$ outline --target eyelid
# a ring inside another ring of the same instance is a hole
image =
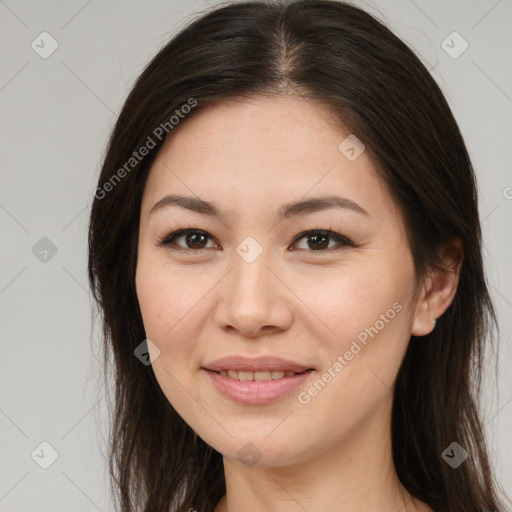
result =
[[[329,229],[322,228],[312,229],[303,229],[295,236],[291,242],[292,245],[309,235],[318,234],[328,236],[338,242],[338,247],[332,247],[328,249],[322,249],[317,251],[304,249],[298,249],[298,251],[304,251],[308,253],[328,254],[344,247],[351,247],[355,248],[358,246],[347,237],[334,231],[329,226]],[[174,240],[179,237],[192,233],[198,233],[204,235],[217,243],[215,238],[207,232],[198,228],[194,228],[189,225],[186,229],[179,227],[160,238],[156,240],[156,245],[160,247],[167,248],[177,252],[194,253],[202,253],[204,250],[212,248],[190,249],[179,246],[173,246]]]

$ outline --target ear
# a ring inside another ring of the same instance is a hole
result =
[[[463,246],[461,240],[456,238],[452,240],[441,249],[441,256],[445,264],[446,271],[438,270],[434,270],[429,273],[425,279],[417,300],[411,334],[415,336],[423,336],[432,332],[435,327],[433,320],[438,319],[448,308],[451,304],[456,293],[459,281],[460,273],[463,257]]]

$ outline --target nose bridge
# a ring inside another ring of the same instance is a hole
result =
[[[290,321],[285,302],[284,289],[275,275],[277,269],[273,269],[273,260],[271,252],[267,250],[253,236],[247,236],[233,251],[230,264],[231,270],[222,289],[221,303],[224,305],[219,309],[217,321],[219,325],[234,327],[245,334],[255,333],[263,327],[274,326],[284,327],[281,323]]]
[[[267,296],[275,289],[269,279],[271,260],[271,255],[268,249],[265,249],[261,243],[256,240],[253,236],[247,236],[235,249],[232,260],[233,267],[231,278],[232,299],[235,304],[242,304],[248,306],[254,301],[258,301],[258,307],[261,308],[268,298]]]

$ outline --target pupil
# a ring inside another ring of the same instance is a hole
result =
[[[205,243],[201,244],[203,245],[195,243],[196,236],[197,237],[203,237],[204,240],[205,236],[201,234],[195,233],[191,233],[186,236],[187,245],[192,239],[192,243],[197,247],[200,245],[199,249],[200,248],[203,248],[204,244]]]
[[[326,235],[318,234],[316,235],[312,235],[307,239],[310,241],[315,240],[314,245],[314,247],[320,248],[322,249],[327,247],[328,245],[328,238]],[[322,238],[324,239],[324,243],[318,243],[318,238]],[[327,240],[327,243],[325,243],[325,240]]]

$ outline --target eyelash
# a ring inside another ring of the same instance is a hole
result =
[[[175,238],[192,233],[201,234],[212,239],[214,239],[206,232],[196,228],[192,228],[189,224],[189,228],[179,228],[157,240],[156,244],[160,247],[164,247],[175,251],[189,253],[197,253],[210,248],[196,249],[188,249],[178,246],[173,247]],[[335,232],[330,229],[316,229],[303,231],[292,240],[293,245],[303,238],[315,234],[327,236],[336,241],[340,245],[339,249],[345,247],[358,247],[350,239]],[[305,251],[311,253],[317,253],[324,254],[338,249],[331,248],[327,249],[320,249],[316,251],[305,249],[300,249],[301,251]]]

